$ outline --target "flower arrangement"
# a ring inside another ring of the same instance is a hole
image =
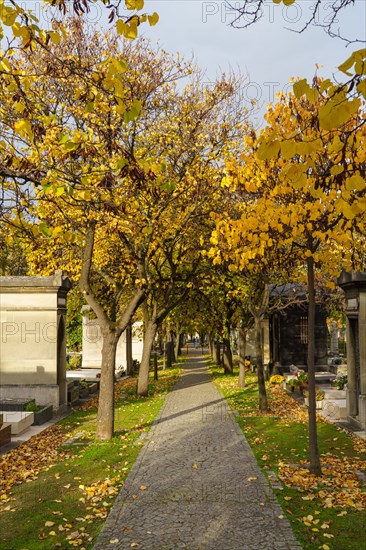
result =
[[[283,383],[285,379],[284,378],[282,375],[276,374],[277,375],[272,375],[269,380],[269,383],[272,384],[279,384]]]
[[[292,387],[299,387],[301,383],[298,379],[299,378],[295,377],[287,380],[287,384]]]
[[[345,385],[347,384],[348,379],[347,374],[342,374],[338,376],[337,377],[335,381],[338,388],[338,389],[343,390]]]
[[[299,371],[297,376],[297,380],[301,383],[299,384],[307,384],[308,382],[308,375],[303,371]]]

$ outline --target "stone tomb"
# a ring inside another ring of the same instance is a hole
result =
[[[82,363],[82,369],[101,368],[103,339],[99,323],[91,311],[89,305],[82,308]],[[128,331],[126,330],[121,336],[117,345],[115,369],[117,373],[127,371],[128,353],[129,352]],[[132,349],[132,359],[141,362],[143,343],[143,331],[141,322],[135,322],[132,327],[131,341]]]
[[[10,442],[11,438],[11,425],[9,424],[4,424],[3,420],[3,415],[4,414],[0,413],[0,447]]]
[[[40,277],[0,277],[0,340],[1,344],[0,363],[0,400],[13,399],[35,399],[37,404],[52,404],[54,412],[67,407],[66,362],[66,334],[65,330],[66,312],[66,296],[72,285],[71,281],[63,275],[61,271],[56,271],[53,276]]]
[[[346,305],[347,327],[347,374],[348,378],[346,394],[347,396],[347,409],[348,421],[357,428],[362,430],[366,430],[366,272],[343,272],[341,276],[338,280],[338,285],[345,291]]]
[[[3,418],[5,423],[10,425],[11,429],[11,435],[19,435],[28,430],[34,421],[34,412],[14,411],[2,411]]]

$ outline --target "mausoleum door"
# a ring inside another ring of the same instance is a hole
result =
[[[350,416],[357,418],[359,414],[359,407],[358,398],[360,391],[360,360],[359,337],[359,325],[358,318],[348,318],[349,328],[349,334],[350,340],[348,343],[347,356],[348,354],[348,384],[347,384],[349,396],[349,408]]]

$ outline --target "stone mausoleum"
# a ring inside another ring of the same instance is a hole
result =
[[[338,285],[345,291],[347,324],[347,375],[348,377],[346,395],[347,395],[347,411],[348,419],[357,429],[366,430],[366,272],[343,272],[341,276],[338,280]]]
[[[83,306],[82,311],[82,368],[100,368],[102,361],[102,354],[103,338],[98,321],[89,306]],[[118,342],[116,353],[116,358],[115,367],[117,372],[126,372],[128,369],[128,354],[130,351],[131,359],[141,362],[143,346],[143,330],[141,322],[134,322],[130,331],[123,332]]]
[[[0,277],[0,400],[32,398],[39,404],[52,404],[54,411],[61,411],[67,404],[66,365],[66,297],[73,283],[59,270],[52,276],[10,276]]]

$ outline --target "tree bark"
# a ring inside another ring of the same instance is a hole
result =
[[[238,388],[245,388],[245,368],[246,346],[246,336],[247,330],[243,327],[239,327],[238,331],[239,345],[239,373]]]
[[[308,300],[308,348],[307,353],[309,404],[308,412],[309,418],[309,442],[310,464],[310,472],[318,477],[322,475],[318,445],[317,434],[316,409],[316,397],[315,374],[315,309],[316,305],[315,296],[315,286],[314,263],[313,256],[307,257]]]
[[[264,370],[263,360],[263,356],[262,335],[261,316],[254,316],[255,340],[256,359],[257,373],[258,382],[259,398],[259,408],[260,412],[268,412],[268,403],[265,385]]]
[[[109,440],[113,437],[114,425],[114,384],[115,364],[116,350],[120,334],[116,331],[111,330],[109,327],[105,327],[105,330],[102,329],[103,338],[101,371],[99,397],[96,433],[96,438],[102,440]]]
[[[126,372],[127,375],[131,375],[131,374],[133,370],[133,364],[132,343],[132,323],[130,322],[126,328],[125,334],[126,338],[126,363],[127,367]]]
[[[157,325],[154,319],[149,319],[151,320],[144,321],[144,336],[142,357],[140,367],[138,380],[137,393],[140,396],[148,396],[149,373],[150,363],[150,358],[153,347],[154,340],[157,332]]]
[[[214,357],[214,338],[212,334],[209,334],[208,339],[208,343],[209,353],[211,356],[213,360]]]
[[[175,347],[174,351],[175,357],[176,358],[181,355],[182,341],[182,334],[178,331],[176,335],[175,343]]]
[[[172,336],[170,328],[168,327],[166,331],[166,344],[165,348],[166,358],[166,367],[171,369],[172,365],[172,348],[173,344],[172,340]]]
[[[225,374],[232,374],[233,372],[233,366],[232,353],[231,348],[230,337],[223,339],[223,362],[224,370]]]
[[[155,351],[154,356],[154,380],[158,380],[158,361],[157,354]]]
[[[219,341],[215,341],[213,349],[214,353],[213,357],[214,361],[217,365],[220,365],[220,347],[221,349],[220,343]]]

